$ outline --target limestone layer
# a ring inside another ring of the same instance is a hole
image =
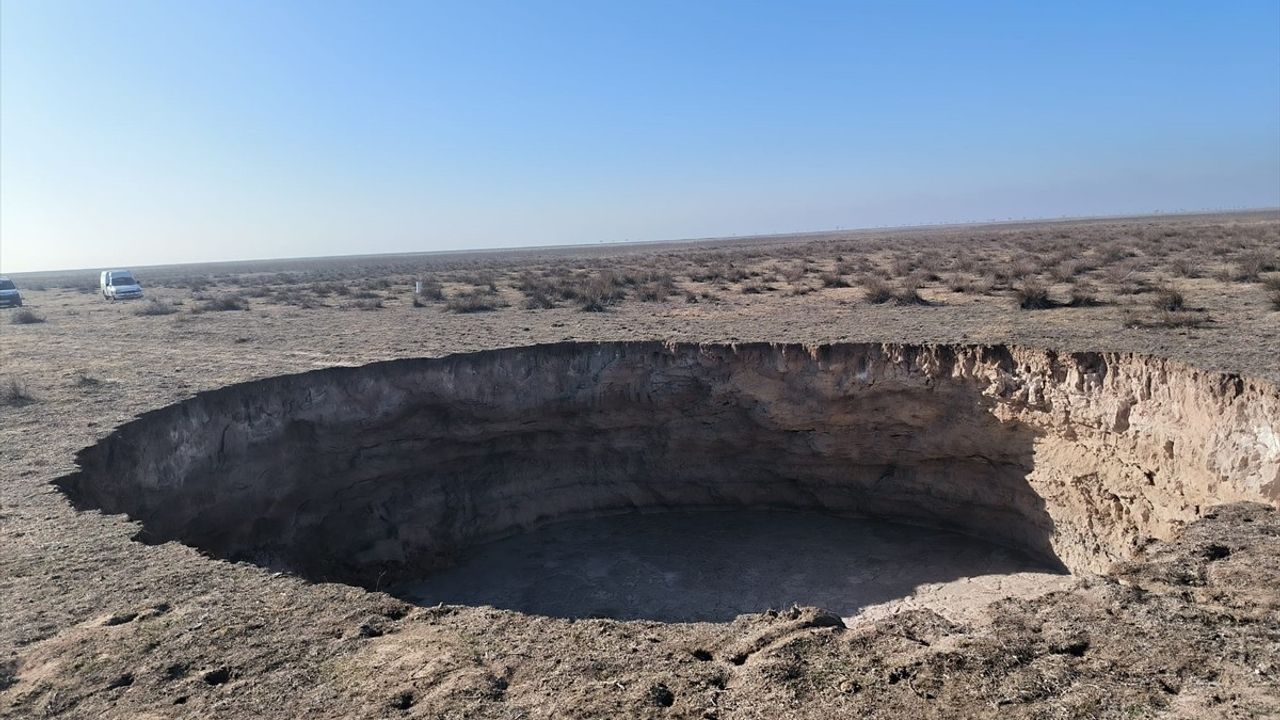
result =
[[[1103,571],[1151,537],[1165,538],[1212,505],[1241,500],[1280,503],[1280,390],[1268,382],[1195,369],[1174,361],[1122,353],[1064,353],[1002,346],[830,345],[703,345],[642,343],[562,343],[323,370],[233,385],[145,414],[79,454],[80,471],[57,482],[79,507],[130,515],[147,543],[179,540],[217,557],[247,559],[322,579],[381,584],[445,561],[461,548],[565,517],[673,507],[773,507],[882,518],[948,527],[1017,548],[1075,571]]]

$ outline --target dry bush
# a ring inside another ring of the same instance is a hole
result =
[[[0,385],[0,406],[14,407],[18,407],[34,403],[36,400],[34,396],[30,394],[25,385],[15,378],[11,378]]]
[[[1097,289],[1090,284],[1084,283],[1077,283],[1072,286],[1068,303],[1068,307],[1092,307],[1104,304],[1099,298]]]
[[[1214,322],[1206,311],[1179,311],[1157,310],[1151,313],[1144,314],[1130,308],[1125,312],[1122,322],[1125,327],[1130,328],[1176,329],[1181,328],[1201,328]]]
[[[892,300],[895,305],[905,306],[908,305],[931,305],[931,303],[923,298],[919,293],[919,289],[920,285],[914,281],[909,279],[892,292]]]
[[[217,311],[242,311],[248,309],[248,304],[246,300],[243,296],[235,294],[224,294],[204,300],[191,311],[195,313]]]
[[[20,325],[35,324],[42,323],[46,321],[44,317],[37,314],[29,308],[22,308],[15,312],[10,320],[11,324]]]
[[[804,266],[800,265],[789,265],[776,268],[775,272],[790,284],[794,284],[802,280],[806,274],[806,270]]]
[[[299,288],[289,288],[274,291],[271,296],[271,302],[277,304],[293,306],[303,309],[312,309],[322,305],[319,301]]]
[[[448,298],[445,306],[448,311],[459,313],[471,313],[492,311],[508,305],[497,293],[482,289],[474,289],[472,290],[462,291]]]
[[[637,298],[644,302],[661,302],[674,293],[674,284],[670,277],[663,280],[658,280],[647,282],[637,287],[636,292]]]
[[[1014,299],[1019,309],[1026,310],[1037,310],[1050,309],[1056,306],[1049,294],[1048,288],[1042,283],[1029,279],[1022,282],[1014,288]]]
[[[767,292],[771,292],[777,289],[773,286],[768,284],[761,279],[754,279],[742,284],[741,291],[744,294],[761,294]]]
[[[1086,264],[1080,261],[1072,260],[1067,260],[1056,264],[1050,269],[1049,274],[1055,281],[1064,283],[1071,281],[1088,270]]]
[[[1015,280],[1023,280],[1039,274],[1041,270],[1041,261],[1036,258],[1025,256],[1016,259],[1011,262],[1006,270],[1006,274],[1011,278]]]
[[[893,300],[894,296],[893,289],[886,281],[881,278],[874,276],[866,276],[859,281],[859,285],[861,286],[865,293],[864,299],[869,303],[874,304],[883,304]]]
[[[173,314],[178,312],[178,308],[173,303],[160,300],[155,298],[151,298],[141,305],[135,308],[134,314],[141,316],[156,316]]]
[[[357,300],[351,305],[356,309],[364,311],[371,311],[383,309],[384,305],[381,298],[366,298]]]
[[[96,389],[101,386],[106,382],[100,378],[93,376],[81,371],[76,374],[72,382],[73,387],[88,390]]]
[[[421,291],[415,295],[415,300],[422,301],[444,301],[445,295],[442,284],[438,281],[427,279],[418,281],[421,283]]]
[[[850,287],[850,283],[844,279],[841,275],[835,272],[823,272],[818,276],[824,288],[845,288]]]
[[[1169,263],[1169,269],[1171,273],[1178,277],[1189,278],[1198,278],[1203,276],[1203,269],[1193,259],[1182,257],[1172,259]]]
[[[1273,310],[1280,311],[1280,290],[1272,290],[1269,295],[1269,301]]]
[[[1171,286],[1165,285],[1158,286],[1149,301],[1154,308],[1161,311],[1176,312],[1186,309],[1185,298],[1181,292]]]
[[[1256,251],[1245,254],[1237,259],[1232,277],[1234,280],[1247,282],[1258,281],[1260,273],[1278,269],[1275,255],[1264,251]]]

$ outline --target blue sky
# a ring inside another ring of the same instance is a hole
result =
[[[234,259],[663,239],[918,223],[1280,205],[1280,2],[867,3],[199,2],[4,0],[0,5],[0,271]]]

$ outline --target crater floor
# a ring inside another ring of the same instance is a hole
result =
[[[853,519],[815,513],[750,510],[704,510],[638,513],[563,522],[463,551],[453,566],[392,589],[393,594],[421,605],[452,604],[493,607],[560,618],[605,617],[673,622],[728,621],[741,614],[800,605],[823,607],[852,621],[864,609],[894,607],[909,598],[946,614],[995,596],[1034,595],[1061,586],[1067,577],[1018,553],[954,532],[867,519]]]

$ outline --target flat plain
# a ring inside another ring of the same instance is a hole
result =
[[[1280,715],[1280,520],[1265,506],[1231,507],[1188,527],[1184,537],[1155,543],[1107,576],[1078,576],[1073,586],[1034,597],[995,601],[985,615],[954,618],[912,607],[837,632],[812,608],[783,608],[722,623],[574,620],[462,605],[415,606],[384,594],[209,558],[180,543],[138,544],[128,518],[75,511],[51,481],[73,471],[74,455],[132,417],[223,385],[318,368],[561,341],[1005,343],[1067,351],[1133,352],[1280,383],[1280,212],[1263,212],[902,229],[659,244],[296,260],[134,268],[148,299],[115,303],[100,298],[95,271],[17,275],[28,307],[0,314],[0,717],[620,717],[759,718],[790,717],[1260,717]],[[1234,552],[1206,575],[1202,546],[1230,540]],[[1199,572],[1197,583],[1178,583],[1172,568]]]

